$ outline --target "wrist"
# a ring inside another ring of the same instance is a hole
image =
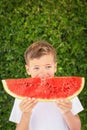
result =
[[[66,111],[62,113],[64,114],[62,115],[67,116],[71,114],[71,111]]]
[[[27,112],[23,112],[22,114],[22,118],[25,120],[29,120],[31,116],[32,113]]]
[[[63,116],[64,115],[71,114],[71,111],[69,110],[65,111],[62,111]]]

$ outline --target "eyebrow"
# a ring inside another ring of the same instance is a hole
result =
[[[51,65],[51,63],[49,64],[45,64],[47,65]]]
[[[44,64],[47,65],[51,65],[51,63],[49,64]],[[34,65],[36,67],[40,65]]]
[[[40,66],[38,65],[33,65],[36,66]]]

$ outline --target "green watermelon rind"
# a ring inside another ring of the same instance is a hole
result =
[[[26,97],[20,96],[19,96],[15,94],[9,90],[7,84],[5,80],[2,80],[2,83],[5,91],[10,95],[15,98],[21,99],[21,100],[25,98]],[[68,99],[70,100],[76,96],[79,95],[82,90],[83,90],[85,82],[85,78],[83,77],[81,77],[82,81],[82,83],[80,89],[78,90],[72,95],[68,97],[65,98]],[[53,102],[57,100],[58,99],[60,98],[52,99],[47,99],[43,98],[45,99],[39,98],[37,98],[37,100],[42,102],[43,101],[52,101],[50,102],[54,101]],[[61,98],[62,98],[62,97],[61,96]]]

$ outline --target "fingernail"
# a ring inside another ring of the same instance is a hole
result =
[[[28,100],[32,99],[30,98],[29,96]]]
[[[32,100],[35,100],[35,98],[32,98]]]
[[[60,99],[61,102],[63,102],[63,99]]]

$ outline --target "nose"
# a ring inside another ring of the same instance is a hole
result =
[[[46,77],[47,77],[47,73],[45,69],[41,68],[40,72],[39,73],[39,77],[43,79]]]

